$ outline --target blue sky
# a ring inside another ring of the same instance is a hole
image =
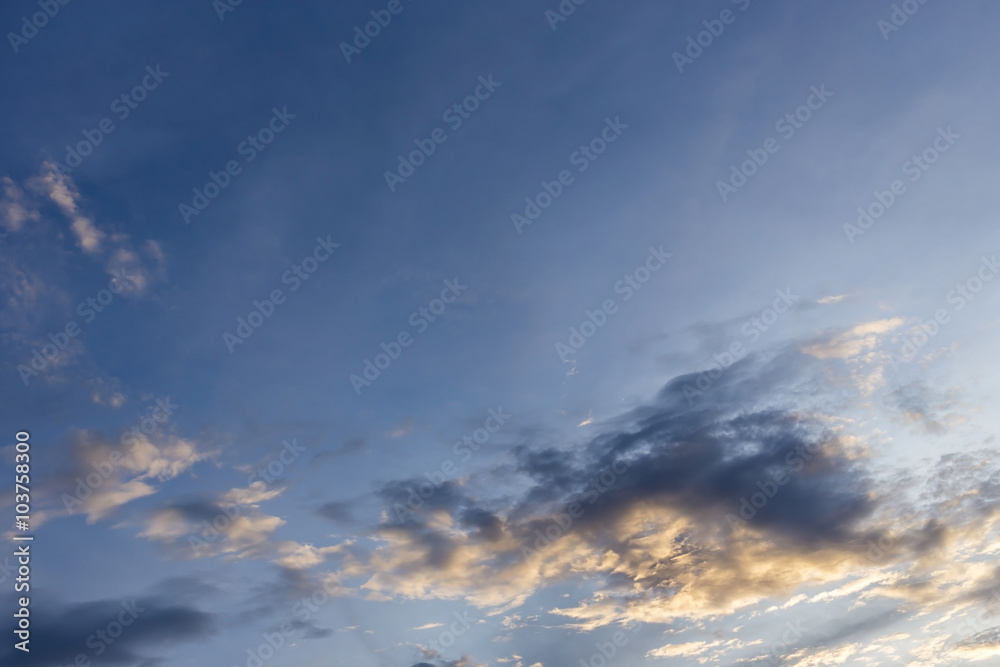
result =
[[[559,666],[581,664],[989,665],[1000,653],[995,417],[1000,235],[996,223],[995,30],[1000,11],[992,2],[804,3],[521,2],[433,7],[420,1],[262,4],[253,0],[58,4],[16,1],[0,10],[3,33],[0,205],[5,480],[14,477],[16,431],[30,432],[32,451],[32,653],[0,646],[4,664],[193,665]],[[114,643],[87,640],[121,615],[124,603],[142,609]],[[14,609],[13,578],[4,570],[3,603]],[[12,482],[0,501],[13,522]]]

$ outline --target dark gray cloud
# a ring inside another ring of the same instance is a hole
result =
[[[192,602],[217,595],[221,592],[219,588],[197,576],[175,576],[164,580],[150,590],[155,596],[168,597],[175,602],[181,601]]]
[[[196,524],[205,521],[211,522],[217,517],[225,514],[221,505],[204,499],[192,499],[179,502],[172,502],[157,510],[162,511],[168,510],[174,512],[185,520]]]
[[[157,648],[203,639],[215,633],[217,625],[215,617],[194,607],[179,604],[163,596],[148,596],[124,600],[104,600],[68,605],[53,604],[50,600],[33,598],[31,608],[31,626],[32,638],[29,655],[13,648],[11,640],[0,646],[0,664],[45,667],[72,664],[78,655],[83,654],[94,664],[111,665],[156,665],[160,661],[154,654]],[[13,637],[13,623],[5,622],[7,637]],[[8,599],[3,606],[8,609],[15,609],[13,601]]]
[[[352,521],[351,508],[351,504],[349,503],[332,501],[325,504],[316,509],[316,513],[322,517],[340,523],[348,523]]]
[[[335,449],[324,449],[315,454],[309,463],[314,465],[318,465],[343,456],[348,456],[365,450],[369,446],[368,439],[360,437],[355,437],[347,440],[339,447]]]
[[[495,541],[501,536],[502,530],[502,522],[496,515],[489,511],[481,508],[468,508],[462,512],[459,518],[460,525],[467,528],[475,528],[478,532],[478,536],[487,541]]]
[[[754,527],[805,544],[864,542],[854,528],[876,509],[871,479],[822,419],[780,404],[777,384],[795,383],[798,368],[810,364],[810,359],[791,351],[776,359],[740,362],[715,382],[711,393],[691,407],[684,394],[684,386],[693,383],[697,375],[679,376],[666,385],[655,401],[620,418],[620,428],[609,430],[576,449],[519,445],[510,450],[514,465],[490,473],[529,482],[522,495],[510,504],[506,498],[473,498],[467,490],[447,481],[422,502],[422,508],[444,508],[456,514],[463,526],[476,528],[479,538],[492,541],[503,529],[528,538],[551,521],[548,515],[578,502],[586,510],[573,528],[596,536],[638,505],[669,508],[705,522],[725,524],[726,514],[738,514],[742,501],[762,492],[775,491],[753,518]],[[393,529],[410,531],[425,544],[435,544],[438,562],[446,562],[449,539],[427,527],[425,513],[408,513],[398,519],[392,508],[405,503],[425,480],[415,479],[386,483],[381,492]],[[778,487],[774,483],[775,476],[788,480]]]

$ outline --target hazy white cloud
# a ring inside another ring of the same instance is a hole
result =
[[[847,662],[862,650],[863,644],[855,643],[835,648],[809,648],[796,651],[786,657],[786,663],[791,667],[824,667],[836,665],[854,664]]]
[[[949,651],[949,655],[954,656],[955,658],[973,661],[996,660],[1000,659],[1000,625],[981,632],[962,641]]]
[[[50,342],[45,336],[44,327],[49,324],[54,313],[69,313],[73,303],[69,294],[45,278],[36,267],[22,261],[18,257],[2,254],[0,258],[0,285],[3,289],[3,296],[0,302],[0,328],[4,329],[5,345],[16,342],[29,348],[36,345],[40,346]],[[78,353],[81,346],[78,339],[74,339],[56,362],[66,363],[64,357],[69,357]]]
[[[134,500],[155,494],[157,489],[138,478],[126,481],[109,481],[83,502],[83,510],[87,517],[87,523],[92,524],[110,514],[118,508]]]
[[[388,435],[390,437],[396,439],[408,435],[413,432],[414,426],[414,422],[412,418],[406,418],[399,422],[393,430]]]
[[[55,203],[70,221],[70,227],[80,247],[89,254],[99,253],[106,234],[97,228],[92,218],[83,214],[80,209],[80,195],[70,177],[60,173],[53,163],[47,162],[43,164],[41,173],[31,181],[32,187]]]
[[[0,189],[2,189],[2,197],[0,197],[0,224],[9,231],[14,232],[19,231],[26,221],[36,221],[40,219],[40,213],[35,205],[28,200],[24,191],[8,177],[0,177]]]
[[[169,435],[156,437],[143,434],[132,437],[127,447],[108,441],[101,434],[80,430],[70,435],[70,455],[76,462],[77,467],[69,477],[73,481],[68,493],[59,494],[58,505],[62,514],[85,514],[90,524],[107,517],[119,508],[134,500],[155,494],[158,489],[154,482],[165,482],[177,477],[198,462],[214,456],[218,453],[201,451],[195,442]]]
[[[138,479],[148,479],[155,478],[161,482],[174,478],[198,462],[214,456],[217,452],[209,452],[199,451],[197,444],[193,441],[166,435],[162,442],[155,444],[146,436],[139,436],[127,450],[122,465],[126,469],[138,475]]]
[[[86,253],[93,256],[106,255],[106,269],[109,275],[115,275],[123,270],[130,279],[124,282],[124,293],[142,295],[152,282],[166,278],[166,256],[161,244],[154,240],[147,240],[135,246],[127,234],[102,229],[91,216],[83,212],[82,198],[72,178],[68,175],[60,173],[52,162],[44,162],[38,175],[27,181],[30,191],[51,201],[69,220],[69,228],[79,247]],[[28,202],[24,192],[9,178],[0,179],[5,194],[0,203],[0,216],[9,229],[19,229],[25,220],[40,219],[39,208]]]
[[[868,354],[879,342],[881,336],[903,325],[904,321],[900,318],[892,318],[868,322],[858,325],[843,333],[825,337],[802,346],[803,352],[820,359],[836,359],[847,360]]]
[[[87,385],[90,391],[90,398],[92,402],[98,405],[115,409],[121,408],[127,402],[127,398],[121,387],[121,383],[115,378],[109,378],[99,377],[88,381]]]
[[[653,658],[684,657],[694,657],[699,656],[720,645],[720,641],[712,642],[690,642],[678,644],[670,644],[651,650],[646,653],[646,657]]]
[[[310,544],[302,544],[290,541],[286,541],[277,544],[277,549],[280,556],[274,561],[284,567],[292,569],[306,569],[314,567],[323,563],[327,556],[343,551],[343,546],[339,545],[317,548]]]

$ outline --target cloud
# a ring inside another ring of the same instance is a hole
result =
[[[262,513],[258,504],[274,499],[283,492],[283,488],[267,489],[264,482],[258,481],[245,488],[234,488],[222,494],[214,502],[199,498],[170,504],[147,513],[143,519],[144,528],[138,535],[164,544],[177,558],[204,558],[223,556],[232,559],[256,558],[269,560],[287,571],[306,570],[322,564],[328,556],[339,553],[346,547],[342,544],[320,547],[287,540],[272,540],[273,534],[286,523],[284,519]]]
[[[885,385],[886,368],[897,363],[890,352],[883,349],[890,340],[889,334],[904,324],[903,318],[890,318],[867,322],[857,325],[846,331],[828,330],[821,333],[800,344],[800,350],[805,354],[821,360],[836,360],[846,363],[851,371],[851,380],[863,396],[869,396]]]
[[[97,660],[106,665],[156,665],[160,660],[152,653],[157,648],[169,649],[180,643],[203,639],[215,633],[217,624],[214,616],[195,608],[178,604],[167,598],[155,596],[121,600],[103,600],[63,605],[43,603],[32,598],[31,617],[32,637],[30,657],[32,667],[55,667],[76,663],[76,656],[82,654],[92,662]],[[0,646],[0,664],[20,664],[23,654],[9,641]],[[6,608],[16,608],[12,599],[4,603]],[[106,638],[117,637],[108,642],[100,638],[99,629]],[[129,623],[124,628],[122,621]]]
[[[142,295],[153,281],[165,278],[166,255],[160,243],[154,240],[147,240],[135,247],[127,234],[100,228],[92,217],[82,212],[82,198],[73,180],[69,175],[61,174],[52,162],[44,162],[38,175],[28,179],[28,187],[34,193],[51,201],[70,221],[70,229],[78,245],[86,254],[96,257],[106,254],[106,269],[108,275],[117,276],[123,271],[128,280],[122,282],[125,294]],[[9,229],[19,229],[25,219],[39,220],[40,216],[37,206],[29,209],[23,192],[9,178],[0,180],[4,190],[4,199],[0,201],[0,213]]]
[[[301,544],[289,541],[278,544],[278,550],[281,555],[275,562],[284,567],[298,570],[312,568],[325,562],[327,556],[343,551],[341,545],[336,545],[318,548],[310,544]]]
[[[407,417],[399,422],[388,435],[390,438],[397,439],[412,433],[414,428],[414,421],[411,417]]]
[[[138,479],[109,484],[84,500],[83,509],[87,516],[87,522],[92,523],[106,517],[116,509],[136,499],[152,495],[157,491],[154,487]]]
[[[23,190],[7,176],[0,177],[0,188],[4,194],[0,200],[0,224],[9,231],[14,232],[20,231],[26,221],[36,221],[40,219],[40,212],[27,198]]]
[[[996,469],[989,451],[945,456],[927,472],[876,469],[864,442],[844,430],[849,421],[823,410],[827,404],[843,410],[844,396],[815,392],[818,375],[840,388],[837,373],[850,373],[839,354],[813,354],[808,344],[791,343],[770,356],[750,357],[736,364],[714,383],[711,396],[691,407],[681,389],[693,376],[677,376],[650,402],[605,423],[606,431],[583,443],[560,446],[521,444],[509,451],[508,462],[414,496],[424,479],[395,480],[382,486],[383,520],[371,533],[380,541],[373,550],[356,544],[343,550],[341,576],[355,579],[371,599],[461,599],[499,614],[524,604],[534,594],[561,583],[585,581],[595,591],[570,604],[549,610],[580,630],[631,622],[670,623],[680,619],[694,621],[747,610],[767,600],[811,605],[840,598],[902,600],[901,614],[913,614],[912,601],[940,609],[984,589],[993,568],[968,563],[973,554],[990,552],[987,536],[1000,508],[1000,485],[990,484]],[[899,326],[892,320],[865,324],[827,338],[830,350],[869,349],[867,339]],[[876,557],[871,554],[874,544],[892,545]],[[829,589],[804,596],[806,587]]]
[[[949,654],[955,658],[973,661],[996,659],[1000,658],[1000,625],[989,629],[967,638],[959,643],[950,650]]]
[[[952,427],[964,419],[953,412],[940,413],[950,409],[955,403],[954,399],[946,396],[936,396],[934,391],[927,385],[920,381],[914,381],[888,392],[887,399],[889,406],[897,411],[903,422],[915,426],[919,432],[930,435],[943,435]]]
[[[335,449],[328,449],[320,451],[312,457],[311,463],[315,464],[319,464],[327,460],[349,455],[364,451],[368,446],[368,441],[364,438],[351,438],[346,441],[339,447]]]
[[[181,502],[175,502],[149,512],[143,520],[145,527],[138,536],[154,540],[174,548],[175,556],[193,558],[226,555],[236,558],[261,556],[272,534],[286,522],[281,518],[262,514],[255,507],[246,508],[227,506],[204,500],[197,499]]]
[[[344,523],[351,522],[352,520],[350,509],[351,509],[350,503],[338,502],[329,502],[317,508],[316,512],[318,515],[335,522]]]
[[[152,240],[145,241],[138,249],[134,248],[128,236],[123,234],[113,234],[110,239],[117,247],[111,251],[106,263],[106,268],[109,275],[117,276],[121,273],[126,279],[123,283],[124,293],[132,295],[143,295],[152,283],[166,279],[166,256],[159,242]]]
[[[868,322],[858,325],[843,333],[828,333],[801,347],[805,353],[820,359],[838,359],[845,360],[866,355],[879,343],[881,336],[901,326],[905,322],[900,318],[892,318]]]
[[[175,478],[198,462],[210,458],[215,453],[199,451],[197,444],[193,441],[171,436],[154,437],[141,434],[133,438],[131,446],[123,448],[124,453],[110,478],[103,482],[83,503],[83,511],[87,514],[89,523],[104,518],[114,510],[135,499],[156,493],[153,481],[164,482]],[[117,449],[83,431],[79,436],[83,445],[81,452],[88,474],[99,467],[110,465],[110,456]]]
[[[85,513],[88,524],[105,519],[130,502],[157,493],[159,484],[174,479],[199,462],[214,457],[218,452],[202,450],[194,441],[171,435],[132,433],[116,444],[103,433],[79,429],[70,432],[57,446],[63,466],[47,477],[37,489],[47,518]]]
[[[60,173],[53,163],[45,162],[40,175],[31,180],[31,184],[34,189],[49,198],[71,221],[70,227],[77,240],[79,246],[88,254],[99,253],[106,234],[97,228],[92,218],[82,214],[79,206],[81,197],[70,177]]]
[[[2,255],[0,259],[0,287],[5,295],[0,305],[0,325],[4,330],[5,346],[15,341],[26,347],[39,346],[51,342],[46,337],[46,328],[55,318],[54,313],[64,314],[72,312],[70,307],[72,303],[70,295],[43,277],[37,270],[38,266],[17,256]],[[82,346],[77,339],[72,339],[71,344],[56,361],[62,362],[79,352]]]
[[[876,494],[853,441],[840,435],[825,416],[760,404],[760,397],[796,380],[810,358],[792,350],[757,368],[733,372],[716,386],[716,400],[689,407],[682,391],[687,376],[671,380],[654,402],[616,420],[628,427],[601,434],[580,448],[518,446],[511,453],[514,465],[492,471],[504,488],[521,488],[520,499],[480,497],[450,481],[437,487],[418,513],[400,512],[419,479],[392,482],[384,487],[385,521],[376,531],[383,544],[367,557],[352,550],[344,573],[367,577],[362,588],[382,596],[464,598],[482,606],[513,607],[551,583],[587,574],[603,579],[603,591],[575,607],[552,610],[587,628],[628,620],[667,622],[676,617],[700,617],[733,611],[806,584],[821,584],[845,577],[863,558],[864,524],[876,507]],[[726,519],[780,470],[791,479],[748,525],[733,527]],[[561,527],[574,503],[583,511],[569,526]],[[809,462],[799,458],[809,447]]]
[[[117,281],[112,288],[134,298],[148,293],[150,286],[166,278],[166,256],[159,242],[148,240],[134,244],[127,235],[98,226],[83,210],[82,198],[71,178],[59,173],[51,163],[44,163],[38,175],[28,178],[24,189],[8,177],[0,177],[0,228],[22,232],[15,252],[0,256],[0,286],[6,296],[0,306],[0,328],[4,329],[3,342],[12,352],[19,348],[19,361],[27,361],[47,345],[54,344],[49,336],[67,336],[62,330],[79,315],[75,307],[107,286],[108,282],[88,281],[89,287],[74,282],[67,290],[59,286],[66,283],[64,267],[52,259],[66,254],[63,216],[68,217],[71,235],[86,255],[101,263],[107,274]],[[95,377],[107,377],[87,354],[87,336],[70,337],[58,354],[48,356],[46,370],[36,381],[49,386],[58,386],[72,383],[92,385]],[[94,390],[90,393],[97,404],[115,406],[122,403],[123,393]],[[91,366],[70,374],[63,371],[81,363]],[[30,220],[38,223],[29,226],[24,223]]]
[[[126,449],[126,454],[121,465],[127,470],[137,474],[139,479],[157,479],[162,482],[176,477],[196,463],[212,456],[214,452],[201,452],[194,441],[166,435],[155,443],[146,435],[137,436],[132,445]]]
[[[221,503],[229,505],[244,505],[256,507],[260,503],[270,500],[280,495],[285,489],[281,487],[277,487],[269,490],[266,482],[259,480],[252,483],[247,488],[233,488],[221,496]]]
[[[785,663],[791,667],[820,667],[847,664],[848,660],[860,653],[864,647],[860,642],[831,649],[801,649],[785,657]]]
[[[702,655],[711,649],[719,646],[721,642],[715,641],[713,642],[689,642],[680,644],[666,645],[656,649],[651,650],[646,653],[646,657],[655,658],[680,657],[696,657]]]
[[[108,378],[98,377],[87,382],[87,386],[90,391],[90,399],[95,404],[116,409],[120,408],[127,402],[127,398],[122,389],[120,381],[115,378]]]
[[[497,658],[495,661],[502,664],[513,663],[514,667],[524,667],[524,660],[522,656],[515,654],[507,658]],[[543,663],[539,662],[535,662],[528,667],[544,667]]]
[[[483,663],[474,662],[467,654],[460,658],[455,660],[451,660],[435,659],[433,663],[424,661],[415,664],[411,667],[488,667]],[[436,656],[436,652],[432,651],[427,652]],[[535,663],[540,667],[542,665]]]

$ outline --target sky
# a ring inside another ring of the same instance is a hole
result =
[[[12,0],[0,8],[0,118],[0,390],[2,394],[0,604],[6,621],[0,664],[39,666],[423,667],[985,665],[1000,662],[1000,465],[997,461],[998,204],[997,39],[1000,6],[990,2],[579,1],[502,2],[180,0],[173,3]],[[26,547],[29,575],[17,574]]]

